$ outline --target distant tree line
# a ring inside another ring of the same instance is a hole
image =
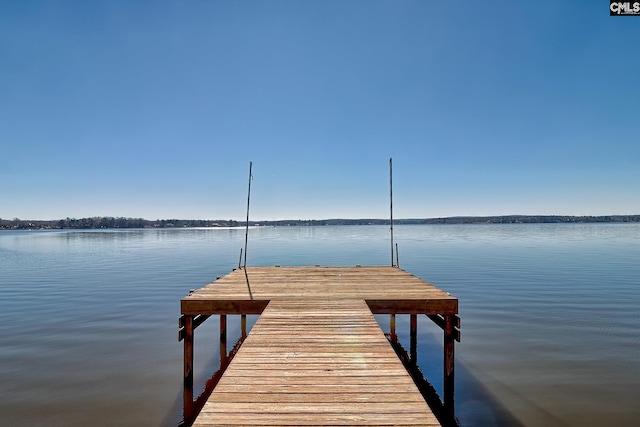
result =
[[[458,217],[436,218],[420,220],[422,224],[512,224],[535,223],[613,223],[640,222],[640,215],[620,215],[598,216],[571,216],[549,215],[509,215],[506,216],[468,217]]]
[[[94,217],[77,219],[68,217],[64,219],[54,220],[23,220],[16,218],[11,220],[5,219],[0,219],[0,229],[109,229],[132,228],[174,228],[178,227],[183,228],[192,227],[234,227],[240,225],[236,220],[195,220],[165,219],[149,220],[141,218],[115,217]]]
[[[147,220],[142,218],[112,217],[68,218],[56,220],[22,220],[18,218],[8,219],[0,219],[0,229],[11,230],[44,229],[108,229],[141,228],[182,228],[205,227],[236,227],[245,225],[244,221],[228,220],[200,220],[166,219]],[[399,225],[418,224],[514,224],[537,223],[619,223],[640,222],[640,215],[581,216],[564,216],[508,215],[510,216],[455,217],[416,219],[395,219],[393,223]],[[306,220],[296,220],[258,221],[249,221],[250,226],[315,226],[338,225],[382,225],[389,224],[389,219],[340,219]]]
[[[511,215],[507,216],[469,216],[434,218],[394,219],[394,224],[400,225],[423,224],[512,224],[535,223],[609,223],[640,222],[640,215],[585,216],[557,216]],[[263,221],[259,223],[260,225],[271,226],[312,226],[335,225],[385,225],[389,224],[389,219],[325,219],[323,220],[293,220]]]

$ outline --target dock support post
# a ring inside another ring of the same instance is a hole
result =
[[[444,318],[445,322],[444,335],[444,368],[443,391],[443,402],[445,413],[448,417],[454,418],[454,355],[454,343],[455,339],[454,330],[455,315],[445,315]]]
[[[184,369],[183,409],[183,418],[185,423],[190,423],[193,416],[193,356],[194,352],[193,319],[193,315],[184,315],[184,357],[183,361]]]
[[[220,317],[220,360],[221,368],[226,363],[228,355],[227,354],[227,315],[222,314]]]
[[[246,325],[247,325],[246,320],[246,315],[244,314],[242,315],[241,316],[241,338],[243,342],[245,340],[247,336],[247,332]]]
[[[390,318],[390,337],[392,342],[396,342],[397,340],[396,327],[396,315],[391,313]]]
[[[410,317],[410,358],[411,362],[415,367],[417,364],[417,314],[411,314]]]

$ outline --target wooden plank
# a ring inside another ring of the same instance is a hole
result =
[[[416,397],[414,387],[412,383],[395,385],[392,390],[388,390],[384,387],[379,387],[379,382],[374,381],[362,382],[358,381],[357,383],[351,384],[342,383],[338,384],[313,384],[313,388],[306,384],[294,384],[287,382],[286,384],[260,383],[253,383],[250,392],[247,390],[245,385],[239,385],[232,382],[225,385],[225,391],[218,391],[218,395],[220,399],[226,398],[221,396],[232,396],[239,401],[246,399],[264,399],[261,395],[265,394],[270,395],[281,395],[285,394],[306,399],[312,399],[315,395],[319,395],[322,400],[332,400],[334,395],[340,395],[349,394],[353,396],[375,396],[379,395],[383,398],[397,401],[397,396],[409,394]],[[367,392],[365,395],[363,391]]]
[[[201,412],[207,414],[215,414],[224,420],[225,415],[231,413],[264,414],[271,414],[282,417],[290,414],[314,416],[320,419],[322,414],[328,413],[333,414],[351,414],[355,417],[361,414],[382,414],[386,415],[395,414],[400,416],[410,414],[420,414],[428,417],[430,411],[418,408],[425,402],[392,402],[388,406],[381,403],[361,402],[295,403],[274,402],[264,403],[251,402],[247,403],[231,402],[221,402],[216,400],[208,402]]]
[[[377,389],[382,389],[390,392],[394,389],[389,387],[410,385],[412,383],[404,381],[404,374],[380,375],[344,375],[341,377],[338,375],[304,375],[300,373],[297,375],[288,375],[280,377],[276,375],[253,375],[249,376],[233,375],[225,376],[225,381],[219,384],[235,385],[240,383],[253,385],[288,386],[305,386],[310,387],[310,392],[319,388],[331,387],[340,385],[367,387],[369,391],[373,392],[372,385]],[[398,384],[390,385],[394,382]],[[225,390],[220,389],[221,392]]]
[[[364,357],[363,353],[357,353],[347,354],[337,353],[326,353],[327,357],[321,357],[314,353],[308,353],[308,356],[287,357],[283,357],[277,354],[269,355],[269,365],[285,364],[291,366],[295,364],[310,365],[323,365],[338,366],[341,364],[346,364],[351,366],[354,362],[366,360],[370,366],[380,366],[386,364],[395,364],[396,358],[385,355],[379,355],[373,352]],[[262,354],[256,357],[256,353],[244,353],[242,359],[236,364],[246,364],[250,366],[257,366],[265,363],[265,356]]]
[[[253,390],[249,393],[233,392],[218,393],[216,397],[216,401],[222,403],[269,403],[306,404],[333,404],[340,403],[344,404],[359,403],[392,404],[398,402],[408,402],[419,403],[424,400],[421,395],[413,392],[413,390],[405,392],[396,392],[362,393],[364,388],[360,387],[351,391],[339,391],[339,389],[326,389],[321,392],[310,393],[302,391],[293,393],[291,390],[276,392],[272,391],[267,392],[257,393]]]
[[[229,377],[258,377],[262,378],[269,377],[289,378],[291,377],[302,376],[306,378],[315,377],[326,379],[332,377],[402,377],[407,372],[401,364],[394,369],[383,369],[377,370],[361,369],[357,370],[352,368],[346,369],[281,369],[277,368],[257,370],[244,369],[240,372],[233,371],[224,374]]]
[[[326,413],[319,417],[315,417],[308,414],[287,414],[286,417],[279,414],[268,413],[264,414],[258,413],[227,413],[224,417],[224,425],[231,426],[341,426],[349,425],[370,426],[414,426],[435,427],[440,425],[435,418],[429,418],[428,414],[420,413],[407,413],[403,414],[393,413],[364,414],[363,416],[354,415],[350,413]],[[205,427],[222,425],[219,421],[219,414],[203,412],[198,419],[198,426]]]

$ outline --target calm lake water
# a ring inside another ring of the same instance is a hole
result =
[[[456,412],[463,426],[640,426],[640,224],[555,224],[551,225],[453,225],[395,226],[394,233],[400,251],[400,267],[459,297],[463,341],[456,346]],[[181,418],[182,345],[176,340],[180,298],[236,267],[244,238],[244,229],[166,229],[146,230],[0,232],[0,425],[43,426],[175,426]],[[250,229],[248,265],[388,265],[390,260],[387,226],[341,226],[262,228]],[[441,390],[441,332],[423,316],[419,318],[419,363],[435,387]],[[217,319],[211,318],[196,333],[196,389],[217,366]],[[400,339],[408,341],[408,317],[398,316]],[[230,319],[232,334],[238,335],[239,319]],[[383,329],[388,327],[388,317],[378,317]]]

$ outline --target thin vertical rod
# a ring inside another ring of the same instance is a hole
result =
[[[241,248],[240,251],[240,253],[238,265],[238,269],[240,269],[242,265],[242,260],[243,248]]]
[[[398,245],[396,242],[395,246],[396,260],[396,267],[400,268],[399,267],[399,258]]]
[[[393,225],[393,194],[392,171],[392,157],[389,160],[389,167],[390,189],[390,226],[391,248],[391,266],[394,267],[394,248]]]
[[[246,220],[245,240],[244,253],[244,268],[246,268],[247,256],[248,233],[249,225],[249,217],[250,199],[250,195],[252,176],[252,163],[250,160],[249,175],[248,186],[248,190]]]

